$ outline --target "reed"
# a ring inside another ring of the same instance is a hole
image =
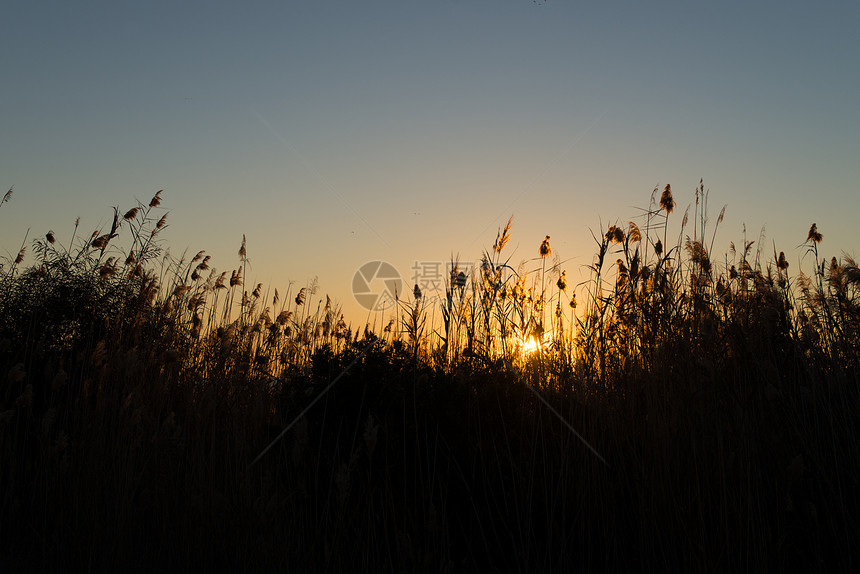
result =
[[[801,246],[803,270],[792,271],[785,253],[744,236],[721,257],[714,252],[724,207],[713,225],[708,216],[708,192],[700,181],[691,207],[679,219],[670,185],[631,221],[600,225],[586,281],[572,286],[547,234],[533,258],[516,267],[506,249],[514,229],[510,218],[475,270],[464,269],[453,256],[444,301],[432,303],[416,288],[392,313],[355,328],[314,281],[281,291],[248,281],[249,247],[243,236],[235,269],[219,272],[204,251],[172,257],[161,239],[167,222],[160,191],[148,202],[113,211],[109,226],[81,236],[76,223],[68,241],[51,231],[29,243],[32,262],[26,265],[27,240],[0,272],[0,548],[10,570],[51,571],[63,568],[165,570],[181,569],[406,571],[733,570],[854,570],[858,562],[860,447],[860,271],[853,257],[826,257],[823,236],[814,223]]]

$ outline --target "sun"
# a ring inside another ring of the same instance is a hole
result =
[[[522,352],[523,356],[528,356],[540,351],[541,347],[547,344],[547,340],[545,337],[543,342],[540,342],[535,336],[529,336],[523,343],[522,348]]]
[[[542,337],[539,337],[533,334],[527,336],[518,347],[523,358],[529,357],[540,353],[542,349],[547,349],[553,344],[552,333],[544,333]]]

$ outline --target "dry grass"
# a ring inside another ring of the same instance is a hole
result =
[[[821,234],[814,223],[803,248],[810,271],[793,275],[783,252],[768,259],[760,240],[742,239],[719,261],[713,250],[724,207],[713,226],[708,219],[707,191],[700,185],[672,240],[676,204],[668,185],[634,223],[614,224],[594,236],[596,252],[587,283],[571,286],[546,237],[525,266],[514,267],[503,254],[514,229],[510,219],[473,276],[453,262],[445,299],[437,309],[417,288],[382,331],[351,326],[315,283],[279,291],[245,283],[249,254],[243,237],[235,270],[218,272],[205,252],[173,259],[162,248],[159,235],[167,226],[159,191],[150,202],[114,212],[110,227],[79,236],[78,223],[65,247],[53,230],[31,244],[35,262],[23,269],[25,244],[0,270],[0,546],[11,570],[103,569],[164,570],[168,569],[430,571],[706,570],[856,570],[860,490],[860,380],[860,271],[852,257],[825,258]]]

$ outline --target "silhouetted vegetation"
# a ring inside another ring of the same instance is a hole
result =
[[[504,254],[514,224],[509,220],[474,272],[453,261],[444,296],[438,303],[416,289],[408,301],[399,300],[385,327],[352,326],[315,284],[283,292],[245,283],[247,255],[243,239],[236,270],[218,273],[204,252],[176,259],[164,253],[160,239],[166,220],[160,195],[125,212],[115,208],[110,228],[73,236],[62,245],[52,232],[32,242],[33,262],[25,267],[25,249],[0,267],[0,543],[6,571],[108,570],[355,571],[616,571],[857,570],[860,533],[860,271],[852,258],[823,256],[821,234],[813,223],[801,250],[811,272],[791,274],[785,255],[744,237],[720,261],[712,256],[718,225],[708,220],[708,194],[700,184],[690,211],[679,217],[668,185],[635,222],[612,225],[596,236],[589,281],[573,287],[547,239],[535,244],[534,259],[516,267]],[[0,203],[0,217],[8,217],[10,191]]]

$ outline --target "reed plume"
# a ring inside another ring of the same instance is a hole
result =
[[[670,185],[666,184],[660,198],[659,204],[662,209],[666,211],[667,214],[671,214],[675,208],[676,204],[673,198]]]

